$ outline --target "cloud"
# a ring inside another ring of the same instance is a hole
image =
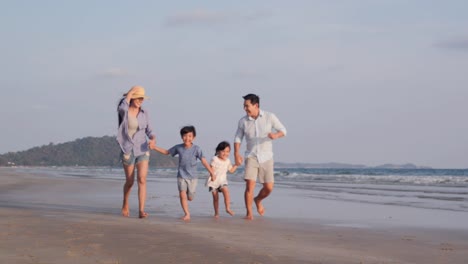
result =
[[[371,25],[363,26],[365,25],[357,25],[343,24],[330,23],[326,24],[317,24],[316,27],[316,31],[327,32],[349,33],[355,34],[358,33],[373,34],[380,33],[384,32],[384,30],[380,28],[375,27]]]
[[[98,77],[109,78],[115,78],[119,77],[128,76],[129,75],[127,71],[123,69],[119,68],[113,68],[109,69],[97,74]]]
[[[170,16],[166,18],[165,23],[166,26],[175,27],[179,27],[193,25],[201,25],[208,26],[213,25],[224,24],[232,22],[245,22],[259,19],[260,18],[264,17],[268,14],[264,12],[254,12],[247,14],[240,14],[230,13],[218,11],[214,11],[199,9],[178,13]]]
[[[231,78],[240,80],[251,79],[260,79],[265,77],[265,74],[262,73],[257,70],[251,69],[244,69],[236,71],[235,71],[230,74]]]
[[[463,36],[465,37],[457,37],[441,41],[435,44],[436,47],[447,49],[456,50],[461,50],[468,51],[468,36]]]

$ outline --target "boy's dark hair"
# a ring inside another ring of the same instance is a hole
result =
[[[217,146],[215,152],[216,150],[215,155],[217,155],[217,153],[223,150],[227,147],[231,148],[230,147],[230,143],[226,141],[224,141],[220,142]]]
[[[260,99],[258,95],[252,94],[248,94],[244,96],[243,97],[244,100],[249,100],[252,105],[258,104],[259,107],[260,105]]]
[[[192,132],[194,137],[196,137],[196,131],[194,126],[184,126],[180,131],[180,133],[181,137],[186,134]]]

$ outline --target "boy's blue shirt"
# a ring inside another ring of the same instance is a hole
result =
[[[179,155],[179,161],[178,172],[177,177],[188,179],[197,179],[198,177],[196,172],[197,164],[197,159],[200,160],[204,157],[203,153],[200,147],[194,144],[189,148],[185,148],[184,144],[179,144],[174,146],[168,150],[170,155],[173,156]]]

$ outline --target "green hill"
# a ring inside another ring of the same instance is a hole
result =
[[[19,166],[122,166],[119,159],[120,149],[115,137],[109,136],[101,137],[87,137],[64,143],[58,144],[51,144],[32,148],[24,151],[16,152],[11,152],[0,155],[0,166],[10,166],[14,165]],[[178,162],[176,158],[168,156],[152,151],[150,159],[150,167],[176,167]]]

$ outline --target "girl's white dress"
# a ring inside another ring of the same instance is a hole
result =
[[[228,184],[227,177],[227,172],[233,167],[231,162],[230,159],[222,160],[216,156],[214,156],[211,161],[210,163],[213,169],[216,176],[216,180],[215,181],[211,181],[209,175],[205,185],[207,187],[211,187],[215,189]]]

